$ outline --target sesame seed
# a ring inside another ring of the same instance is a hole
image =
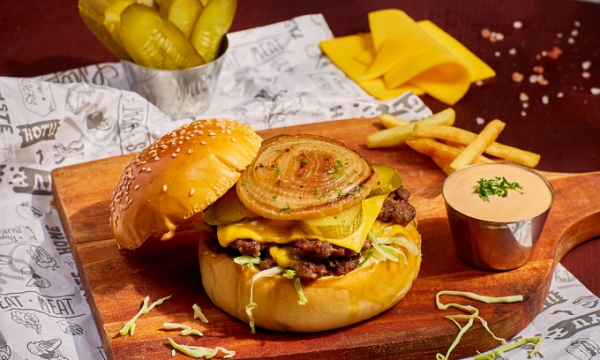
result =
[[[590,78],[591,74],[588,72],[586,71],[582,73],[582,77],[585,78]]]
[[[195,189],[193,188],[192,188],[189,193],[190,197],[191,196],[195,193]]]
[[[523,102],[522,105],[523,108],[528,108],[529,104],[527,102]]]
[[[592,90],[590,90],[593,95],[597,95],[600,94],[600,88],[594,87],[592,88],[590,89]]]
[[[163,188],[162,188],[165,193],[167,190],[167,185],[163,185]]]
[[[496,57],[500,57],[501,55],[500,51],[496,51],[495,54]]]
[[[172,153],[172,157],[175,158],[177,155],[177,153]]]
[[[562,98],[563,97],[563,93],[561,92],[560,91],[557,95],[558,98]]]
[[[529,99],[529,98],[527,94],[522,92],[519,97],[520,100],[523,101],[528,101]]]
[[[581,66],[582,66],[583,71],[584,70],[588,70],[591,66],[591,61],[584,61]]]
[[[479,117],[476,118],[476,122],[479,126],[480,125],[484,124],[485,120],[483,118]]]
[[[528,114],[524,111],[521,111],[521,116],[524,117]]]
[[[523,27],[521,26],[523,25],[521,21],[516,21],[513,23],[513,27],[518,29]]]
[[[236,142],[236,138],[231,138],[232,143],[233,142]]]
[[[575,39],[571,37],[568,39],[568,43],[570,44],[574,44],[575,43]]]
[[[575,29],[571,31],[571,36],[576,37],[578,34],[578,30]]]
[[[563,34],[562,33],[558,33],[556,34],[557,38],[562,38],[563,36]]]
[[[138,184],[133,188],[136,190],[138,190],[140,187],[140,185]]]
[[[204,141],[200,141],[200,144],[205,145],[208,143]]]
[[[509,51],[510,56],[511,55],[515,55],[516,54],[516,50],[515,48],[511,48]]]
[[[160,159],[158,156],[155,156],[154,160],[157,161]]]
[[[211,130],[208,134],[210,135],[208,136],[217,136],[215,135],[217,134],[212,131]]]
[[[192,149],[188,149],[187,154],[191,154],[192,153]]]
[[[483,81],[479,80],[476,82],[477,87],[478,86],[482,86],[483,85]]]
[[[546,95],[545,94],[542,98],[542,103],[544,104],[548,104],[549,102],[548,96]]]
[[[180,152],[180,148],[176,148],[178,149],[175,150],[177,153]]]

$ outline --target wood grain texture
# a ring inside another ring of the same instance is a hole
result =
[[[187,228],[169,242],[148,241],[136,251],[119,251],[110,233],[108,202],[121,172],[131,155],[60,168],[53,171],[54,198],[72,247],[107,354],[113,359],[171,359],[167,336],[183,344],[212,347],[220,346],[237,351],[236,359],[311,359],[318,358],[341,359],[400,359],[433,358],[437,352],[445,353],[457,333],[456,327],[435,306],[435,294],[442,290],[459,290],[494,296],[522,294],[525,300],[521,303],[497,305],[475,304],[498,336],[510,338],[526,326],[543,308],[555,265],[569,250],[588,239],[600,235],[600,198],[587,195],[600,192],[600,173],[566,174],[544,172],[556,190],[555,202],[531,261],[519,269],[505,272],[492,272],[475,269],[465,264],[455,255],[441,195],[441,186],[445,176],[430,160],[406,147],[383,150],[370,150],[365,147],[365,135],[377,129],[374,119],[354,119],[338,122],[326,122],[260,132],[264,138],[281,133],[313,133],[338,139],[374,162],[392,165],[402,174],[405,187],[412,192],[411,202],[416,208],[423,241],[423,261],[420,274],[407,296],[397,305],[377,317],[346,328],[314,334],[279,333],[262,330],[251,336],[248,326],[214,307],[202,289],[198,267],[197,236]],[[469,356],[498,345],[478,323],[466,335],[453,353],[454,358]],[[146,294],[153,300],[172,294],[171,299],[138,320],[134,336],[119,336],[118,331],[138,310]],[[204,338],[182,337],[176,332],[160,330],[162,322],[183,322],[205,333]],[[191,305],[199,304],[210,321],[207,325],[193,320]],[[443,298],[445,302],[474,303],[463,299]]]

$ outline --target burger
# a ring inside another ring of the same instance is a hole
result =
[[[279,331],[314,332],[343,327],[375,316],[395,305],[405,296],[419,272],[421,260],[421,239],[417,229],[416,212],[409,202],[410,193],[402,186],[401,177],[393,167],[374,164],[336,140],[309,134],[281,135],[263,141],[250,127],[236,121],[223,119],[196,120],[162,137],[138,154],[124,171],[111,201],[111,222],[116,241],[122,249],[136,249],[149,237],[172,238],[177,226],[193,217],[200,217],[212,230],[212,236],[199,242],[199,265],[204,290],[216,306],[250,325],[252,332],[258,327]]]

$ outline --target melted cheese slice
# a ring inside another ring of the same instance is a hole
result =
[[[356,252],[360,251],[367,236],[376,221],[377,217],[381,210],[384,201],[387,195],[381,195],[368,198],[362,202],[363,212],[363,220],[359,229],[349,236],[341,239],[331,239],[309,235],[297,227],[294,221],[287,221],[267,219],[263,218],[255,220],[226,225],[219,225],[217,228],[217,236],[221,246],[226,247],[232,242],[239,239],[249,239],[264,243],[271,243],[284,244],[301,239],[316,239],[327,242],[350,249]]]

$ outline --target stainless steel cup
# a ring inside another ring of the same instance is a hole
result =
[[[220,48],[218,57],[209,63],[192,68],[180,70],[161,70],[148,68],[125,60],[121,61],[130,89],[138,93],[155,105],[174,120],[190,117],[194,118],[207,110],[213,97],[228,47],[228,39],[224,35]]]
[[[530,259],[547,217],[555,195],[553,187],[546,178],[529,169],[523,168],[539,176],[549,188],[553,200],[548,208],[534,217],[511,222],[504,222],[488,221],[469,216],[457,210],[448,203],[443,187],[442,193],[445,201],[447,215],[457,255],[466,263],[475,267],[488,270],[509,270],[517,268],[527,263]],[[453,175],[462,169],[450,175],[445,181],[444,186]],[[486,164],[474,165],[472,166],[481,166]]]

